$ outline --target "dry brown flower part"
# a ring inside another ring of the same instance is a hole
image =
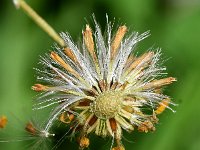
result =
[[[43,91],[53,92],[54,91],[60,92],[64,94],[66,93],[66,98],[70,95],[71,97],[76,96],[80,97],[69,105],[70,99],[59,98],[57,108],[66,103],[67,107],[57,114],[57,116],[62,123],[69,124],[74,134],[78,129],[80,132],[79,139],[80,147],[85,148],[89,146],[89,140],[88,135],[92,132],[99,136],[104,137],[110,136],[116,139],[116,146],[112,149],[126,149],[122,146],[121,142],[123,130],[130,132],[136,128],[141,132],[155,131],[155,124],[158,123],[157,115],[161,114],[166,108],[170,108],[169,103],[173,104],[168,96],[163,95],[161,88],[177,80],[175,78],[171,77],[157,79],[156,77],[162,75],[162,71],[166,68],[157,66],[161,53],[160,51],[149,51],[139,56],[134,56],[130,54],[125,58],[126,44],[127,40],[122,40],[126,38],[127,27],[123,25],[119,27],[110,45],[110,52],[102,45],[105,41],[101,41],[102,36],[98,25],[96,25],[96,32],[93,32],[89,25],[86,25],[86,29],[83,32],[83,46],[88,53],[88,55],[83,55],[82,53],[75,50],[76,48],[67,34],[63,34],[63,37],[67,43],[68,47],[70,53],[63,52],[62,49],[57,48],[57,52],[51,52],[50,56],[52,60],[48,61],[47,58],[43,58],[42,63],[54,71],[55,79],[62,81],[64,80],[69,87],[64,87],[64,85],[51,86],[36,84],[33,89],[40,91],[35,87],[45,87]],[[134,44],[144,38],[146,33],[141,36],[136,37],[136,35],[128,38],[131,39],[129,44]],[[143,109],[144,107],[148,107],[152,109],[152,114],[147,114]],[[123,58],[125,61],[121,71],[119,70],[121,61]],[[53,67],[53,63],[58,64],[57,68]],[[106,49],[98,50],[102,47]],[[66,80],[70,80],[70,84],[66,81]],[[53,125],[53,121],[48,123]],[[101,38],[99,42],[97,38]],[[75,66],[71,65],[73,62]],[[88,66],[84,65],[88,63]],[[106,59],[111,59],[107,61]]]

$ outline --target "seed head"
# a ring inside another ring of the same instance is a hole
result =
[[[97,97],[95,101],[91,103],[90,107],[91,111],[92,112],[99,118],[103,119],[104,120],[109,119],[115,117],[115,116],[120,110],[122,106],[123,98],[123,96],[121,92],[118,92],[110,90],[104,92],[98,96]]]
[[[75,134],[79,129],[79,140],[81,149],[89,146],[89,141],[88,134],[93,133],[99,136],[104,137],[110,136],[116,139],[117,146],[112,150],[125,150],[121,143],[122,134],[123,130],[130,132],[137,128],[141,132],[155,131],[155,124],[158,122],[157,115],[162,113],[166,107],[170,109],[169,105],[173,104],[168,96],[162,93],[162,87],[177,80],[172,77],[168,77],[162,78],[163,72],[167,68],[159,66],[161,51],[158,49],[154,51],[150,50],[143,54],[138,56],[132,54],[137,43],[149,36],[149,31],[142,34],[135,32],[127,34],[128,30],[125,25],[119,27],[115,34],[112,33],[112,27],[110,22],[108,22],[105,36],[103,36],[100,28],[95,19],[95,28],[94,32],[88,24],[83,32],[83,44],[79,47],[75,44],[68,33],[62,33],[60,34],[65,42],[66,47],[62,48],[56,47],[56,50],[52,52],[45,57],[41,57],[40,63],[44,66],[44,70],[37,69],[39,75],[38,80],[47,84],[35,84],[32,89],[44,93],[39,97],[34,109],[42,109],[49,106],[54,105],[54,110],[50,115],[45,128],[44,133],[48,133],[55,120],[58,118],[60,122],[68,124]],[[34,133],[34,128],[28,128]],[[147,109],[152,111],[147,113]]]

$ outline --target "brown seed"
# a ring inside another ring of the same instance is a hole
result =
[[[74,115],[67,112],[65,112],[61,114],[60,118],[59,118],[61,122],[68,124],[73,120],[74,120],[75,116]]]
[[[92,34],[92,31],[90,27],[88,26],[90,25],[86,25],[86,29],[83,33],[83,35],[84,41],[89,52],[94,62],[97,62],[97,57],[95,53],[94,46],[94,42]]]
[[[98,122],[98,118],[93,114],[90,114],[90,115],[87,119],[84,125],[84,132],[88,134],[94,130]]]
[[[38,92],[47,90],[48,88],[48,86],[45,86],[41,84],[36,84],[33,86],[32,87],[33,90]]]
[[[50,56],[52,56],[50,57],[58,63],[64,68],[72,74],[78,78],[80,77],[76,71],[68,64],[56,53],[55,52],[51,52]]]
[[[91,102],[91,101],[87,99],[85,99],[81,100],[78,104],[78,106],[89,106]]]
[[[117,127],[116,120],[114,118],[110,118],[112,119],[109,119],[110,123],[110,126],[113,132],[115,133],[117,129]]]
[[[6,116],[1,116],[0,119],[0,128],[5,128],[7,124],[8,121]]]
[[[143,86],[143,89],[157,88],[162,86],[170,84],[175,81],[177,81],[176,78],[170,77],[166,78],[164,78],[159,80],[155,80],[151,82],[150,82]]]
[[[131,71],[139,65],[142,61],[149,62],[152,58],[154,54],[153,52],[149,52],[145,53],[141,56],[135,59],[131,65],[130,65],[128,69],[127,67],[127,73],[131,73],[129,72]]]
[[[161,100],[163,101],[159,103],[159,105],[155,111],[155,114],[161,114],[166,108],[169,104],[170,100],[169,98],[167,99]]]
[[[81,137],[79,142],[80,148],[83,148],[81,149],[86,148],[89,146],[90,142],[88,138],[84,136],[82,137]]]
[[[91,126],[96,122],[98,118],[94,115],[90,120],[89,119],[88,125]]]
[[[155,128],[151,121],[147,120],[143,122],[142,122],[140,126],[138,126],[138,130],[139,132],[143,132],[147,133],[149,131],[155,131]]]
[[[35,135],[37,131],[36,129],[31,122],[28,122],[25,127],[25,130],[29,133],[33,135]]]
[[[127,28],[124,24],[122,27],[121,25],[118,29],[114,39],[111,45],[111,59],[113,59],[116,55],[117,50],[119,47],[122,40],[124,36],[127,31]]]
[[[113,150],[125,150],[124,146],[120,145],[122,146],[118,146],[111,149]]]
[[[76,63],[78,63],[76,56],[74,54],[70,48],[66,47],[64,49],[64,53],[73,61]]]

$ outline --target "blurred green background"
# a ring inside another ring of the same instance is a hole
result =
[[[160,116],[160,121],[154,133],[137,133],[136,131],[131,134],[124,133],[124,137],[123,142],[127,150],[200,150],[200,52],[200,0],[110,0],[26,0],[30,5],[54,27],[56,31],[69,31],[75,41],[79,39],[82,30],[87,22],[91,22],[91,16],[93,12],[103,29],[106,21],[105,16],[107,12],[111,21],[115,17],[115,23],[125,23],[132,30],[143,32],[147,30],[151,30],[151,36],[140,43],[137,48],[137,51],[141,52],[154,45],[154,47],[161,47],[164,54],[164,58],[170,58],[165,64],[168,69],[169,76],[177,77],[178,81],[166,89],[165,92],[173,97],[174,102],[180,105],[174,109],[178,112],[174,113],[168,110]],[[32,69],[37,66],[39,55],[43,55],[51,49],[53,41],[49,36],[40,29],[20,10],[16,10],[11,0],[1,0],[0,3],[0,95],[0,115],[4,115],[8,116],[9,122],[5,130],[0,129],[0,140],[9,140],[10,142],[4,143],[0,143],[0,150],[25,149],[31,149],[27,147],[30,143],[26,142],[13,142],[17,139],[27,139],[26,135],[21,135],[23,128],[23,123],[30,118],[31,114],[32,97],[37,94],[29,88],[35,83],[35,71]],[[100,138],[93,138],[90,150],[105,150],[109,148],[111,142]],[[65,140],[63,148],[57,148],[59,149],[77,150],[76,143]]]

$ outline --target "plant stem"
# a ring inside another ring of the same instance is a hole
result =
[[[14,0],[14,4],[15,4],[17,8],[22,8],[27,15],[31,18],[32,18],[33,22],[34,20],[36,24],[41,28],[55,41],[62,47],[65,47],[65,43],[64,41],[54,29],[41,17],[23,0]]]

